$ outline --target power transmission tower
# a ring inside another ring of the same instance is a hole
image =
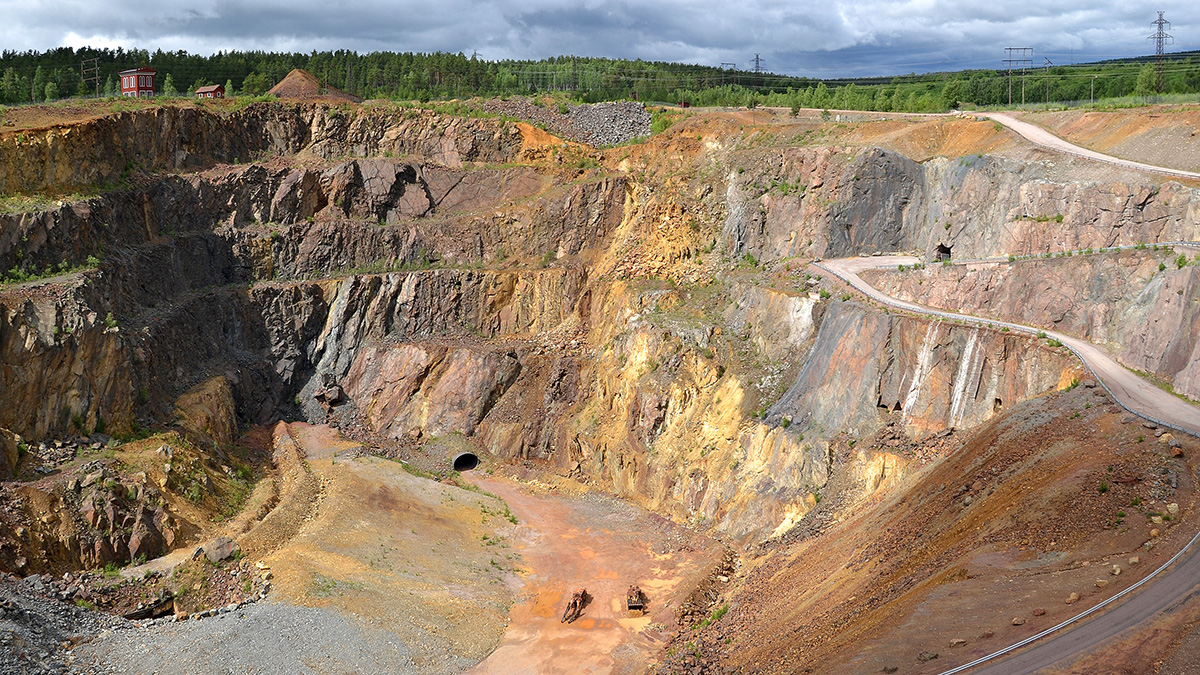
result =
[[[1054,65],[1048,58],[1044,57],[1045,61],[1045,102],[1048,107],[1049,98],[1050,68]]]
[[[96,58],[81,60],[81,79],[86,83],[91,83],[94,87],[97,98],[99,95],[99,77],[98,56]]]
[[[1025,70],[1032,65],[1033,48],[1029,47],[1005,47],[1006,57],[1003,62],[1007,64],[1008,71],[1009,91],[1009,105],[1012,106],[1012,77],[1014,66],[1019,67],[1021,76],[1021,102],[1023,106],[1025,102]]]
[[[1158,11],[1158,17],[1156,21],[1151,22],[1157,29],[1155,34],[1148,37],[1147,39],[1154,40],[1156,47],[1156,65],[1157,83],[1156,90],[1158,94],[1162,94],[1164,82],[1164,44],[1173,44],[1173,37],[1165,32],[1165,28],[1170,28],[1170,22],[1163,19],[1164,11]]]
[[[754,79],[754,87],[762,87],[762,77],[764,60],[760,58],[759,54],[757,53],[752,61],[754,65],[753,71],[756,76]]]

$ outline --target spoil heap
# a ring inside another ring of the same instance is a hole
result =
[[[314,99],[330,99],[348,101],[358,103],[363,102],[362,98],[327,85],[323,87],[320,81],[313,74],[301,69],[293,69],[285,78],[273,87],[268,92],[281,98],[309,100]]]

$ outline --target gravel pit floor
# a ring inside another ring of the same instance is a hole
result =
[[[675,609],[723,558],[719,545],[630,504],[592,493],[579,484],[554,479],[555,484],[478,476],[469,479],[479,488],[464,489],[410,474],[401,464],[364,454],[361,447],[326,427],[291,424],[286,429],[302,448],[322,490],[294,537],[259,560],[269,567],[273,586],[267,600],[208,618],[106,631],[69,652],[73,672],[86,673],[515,673],[634,673],[646,671],[675,625]],[[573,588],[586,586],[591,599],[579,619],[569,624],[558,621]],[[649,598],[646,614],[632,617],[624,608],[624,591],[632,583],[639,584]]]

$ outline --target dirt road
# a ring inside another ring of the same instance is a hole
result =
[[[922,314],[954,320],[963,320],[995,326],[1029,334],[1044,334],[1063,343],[1080,357],[1118,402],[1142,416],[1200,436],[1200,409],[1145,381],[1142,377],[1122,366],[1103,350],[1083,340],[1052,331],[1006,322],[969,316],[935,309],[893,298],[875,289],[860,278],[859,273],[867,269],[913,265],[921,260],[911,256],[879,256],[841,259],[825,261],[817,265],[842,279],[870,297],[884,304]]]
[[[521,523],[512,537],[526,567],[517,590],[519,600],[509,613],[510,624],[497,650],[469,672],[476,675],[506,675],[518,673],[643,673],[674,627],[674,610],[721,559],[721,550],[707,539],[680,529],[669,521],[625,503],[597,495],[568,496],[532,493],[526,486],[508,480],[479,478],[473,480],[482,488],[503,498]],[[561,614],[574,588],[585,587],[591,598],[580,618],[570,623],[560,623]],[[630,583],[638,584],[648,599],[645,616],[631,616],[624,606],[625,591]]]
[[[884,304],[922,314],[954,320],[965,320],[1032,334],[1043,333],[1071,348],[1122,405],[1144,416],[1200,436],[1200,409],[1152,385],[1119,364],[1103,350],[1085,341],[1058,333],[1010,323],[947,312],[896,299],[882,293],[862,280],[858,274],[866,269],[910,265],[921,261],[913,256],[882,256],[851,258],[827,261],[817,264],[870,297]],[[1179,561],[1139,592],[1076,629],[1066,631],[1029,649],[985,667],[977,672],[998,675],[1033,673],[1053,665],[1063,664],[1092,651],[1200,592],[1200,558],[1190,549]],[[947,673],[961,672],[957,668]]]
[[[1065,665],[1078,656],[1101,649],[1166,612],[1177,608],[1200,593],[1200,555],[1183,555],[1177,563],[1116,608],[1099,614],[1093,619],[1073,630],[1063,632],[1032,647],[974,671],[978,675],[1024,675],[1037,672],[1051,665]]]
[[[980,116],[989,118],[1006,126],[1034,144],[1069,154],[1133,169],[1180,177],[1200,179],[1200,173],[1186,171],[1156,166],[1118,158],[1074,145],[1056,136],[1047,130],[1032,124],[1018,120],[1009,115],[1001,113],[980,113]]]

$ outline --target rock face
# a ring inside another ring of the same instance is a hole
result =
[[[932,159],[920,164],[887,149],[819,148],[784,148],[767,169],[728,174],[725,199],[728,209],[721,235],[733,252],[751,252],[758,260],[774,260],[791,256],[839,257],[879,251],[917,251],[930,260],[939,246],[949,247],[955,260],[1081,249],[1159,241],[1194,241],[1200,238],[1200,222],[1190,215],[1200,208],[1200,190],[1146,174],[1134,177],[1065,156],[1053,164],[988,156]]]
[[[30,439],[101,424],[120,432],[177,418],[174,402],[187,400],[185,421],[220,443],[241,422],[353,420],[380,434],[406,440],[456,433],[471,436],[481,451],[597,483],[670,517],[714,527],[743,544],[818,525],[820,499],[842,482],[848,495],[866,496],[903,476],[914,454],[900,453],[950,429],[976,425],[1010,405],[1071,381],[1079,372],[1069,356],[1028,340],[973,327],[902,318],[831,295],[816,278],[801,282],[787,261],[763,271],[757,259],[934,247],[952,237],[956,256],[1039,242],[1057,222],[1033,220],[1002,228],[995,224],[1051,208],[1080,219],[1084,203],[1121,190],[1091,177],[1068,183],[1076,170],[990,158],[914,162],[888,151],[784,147],[773,170],[729,171],[725,190],[681,188],[675,179],[644,185],[636,174],[555,164],[491,167],[520,157],[523,132],[495,121],[443,118],[427,113],[277,105],[253,107],[224,119],[198,109],[167,108],[36,136],[28,153],[6,142],[0,183],[39,185],[112,179],[101,156],[173,170],[269,152],[358,159],[279,161],[169,176],[44,211],[0,217],[0,269],[90,268],[63,278],[3,289],[0,304],[0,386],[13,403],[0,409],[0,426]],[[209,489],[198,468],[163,456],[161,476],[70,496],[49,487],[38,500],[79,500],[87,529],[106,532],[100,551],[69,528],[47,525],[36,536],[90,566],[171,546],[180,530],[146,493]],[[1166,183],[1137,203],[1118,237],[1185,236],[1195,224],[1178,214],[1195,198],[1192,190]],[[1081,242],[1112,232],[1117,217],[1106,211],[1072,230]],[[892,446],[864,448],[873,437]]]
[[[319,157],[409,155],[424,158],[443,166],[460,167],[466,161],[507,162],[522,148],[518,130],[493,120],[441,117],[428,112],[386,108],[358,109],[352,114],[326,104],[294,104],[262,103],[226,115],[195,107],[162,106],[149,111],[116,113],[85,124],[52,128],[41,134],[10,135],[0,142],[0,193],[121,182],[128,167],[141,167],[148,171],[194,170],[216,163],[238,163],[261,155],[294,154],[304,149]]]
[[[163,507],[164,501],[158,487],[149,483],[144,473],[132,478],[123,476],[99,461],[80,468],[81,478],[21,487],[15,492],[15,502],[31,515],[29,525],[18,528],[13,539],[0,546],[0,563],[4,568],[21,573],[42,572],[60,573],[66,570],[103,567],[108,564],[123,565],[134,559],[152,559],[165,553],[188,527]]]
[[[1194,300],[1200,296],[1200,268],[1193,263],[1177,268],[1175,252],[1149,249],[993,264],[870,274],[869,280],[887,293],[933,306],[1058,330],[1108,347],[1124,364],[1171,381],[1177,391],[1200,399],[1200,306]]]
[[[821,425],[841,429],[855,436],[867,436],[878,429],[876,408],[900,412],[906,425],[918,436],[948,427],[974,427],[1002,409],[1005,401],[1025,400],[1033,392],[1050,390],[1076,368],[1067,354],[1044,352],[1026,340],[983,329],[894,317],[837,302],[827,315],[807,363],[795,382],[765,417],[768,423],[788,417],[795,426]]]

